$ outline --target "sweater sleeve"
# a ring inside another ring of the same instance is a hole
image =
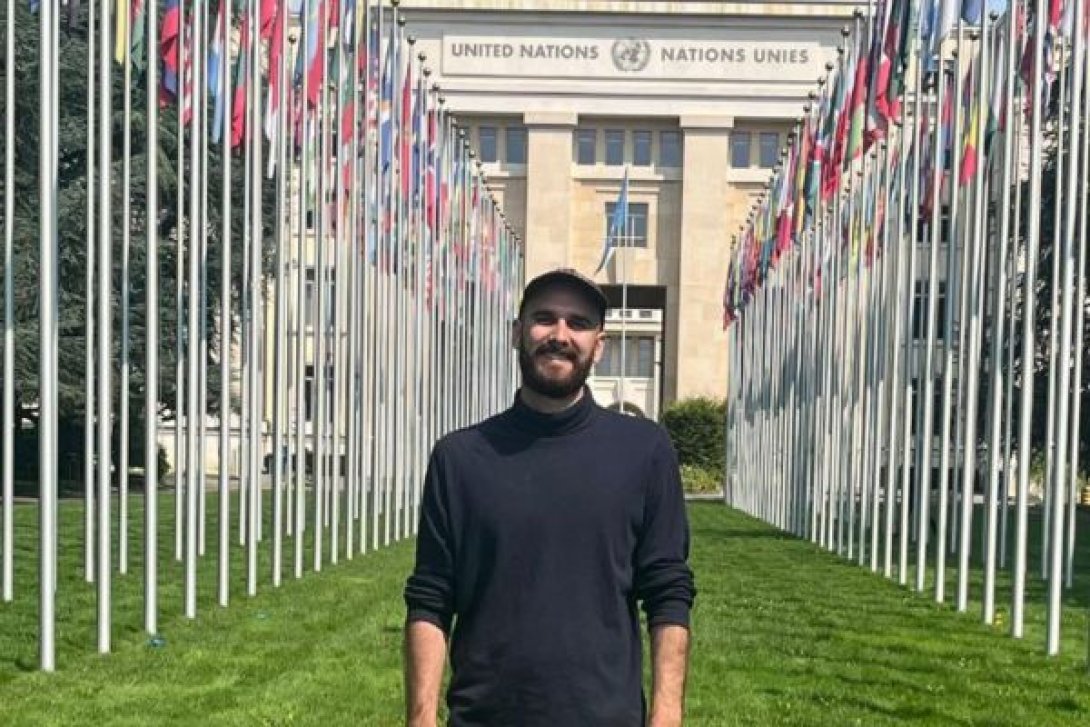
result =
[[[643,525],[636,548],[635,571],[636,596],[642,603],[649,627],[672,624],[688,627],[690,612],[696,593],[692,572],[687,563],[689,551],[689,529],[677,458],[670,441],[662,434],[651,458],[644,506]]]
[[[446,489],[448,485],[439,444],[437,445],[430,458],[424,481],[416,549],[415,567],[406,584],[404,594],[407,610],[407,621],[428,621],[449,634],[454,612],[454,553]]]

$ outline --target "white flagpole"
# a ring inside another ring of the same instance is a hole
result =
[[[972,152],[976,156],[973,192],[974,206],[973,216],[967,220],[966,245],[972,246],[968,259],[970,263],[970,275],[964,297],[968,304],[966,325],[968,329],[965,372],[967,376],[966,383],[964,457],[962,488],[957,605],[958,611],[964,612],[968,607],[972,522],[976,476],[977,434],[979,386],[979,369],[981,356],[987,236],[985,210],[985,175],[983,149],[989,97],[987,90],[990,54],[988,16],[982,13],[978,42],[979,71],[977,80],[976,113],[976,145]]]
[[[1065,583],[1068,588],[1073,587],[1076,522],[1077,486],[1078,481],[1082,390],[1082,371],[1084,350],[1083,335],[1085,320],[1085,309],[1082,301],[1086,301],[1087,269],[1087,181],[1090,176],[1090,135],[1085,128],[1080,138],[1081,153],[1078,195],[1078,232],[1076,269],[1074,363],[1072,393],[1070,465],[1071,491],[1068,509],[1067,544]],[[1083,88],[1082,111],[1084,125],[1090,117],[1090,94]],[[1084,77],[1090,69],[1090,56],[1084,44],[1081,61]],[[1083,27],[1077,22],[1075,28]]]
[[[942,148],[942,122],[945,82],[945,60],[940,49],[933,82],[935,88],[934,127],[924,132],[931,134],[933,149],[932,153],[931,188],[932,207],[929,221],[928,260],[923,378],[924,389],[919,436],[923,445],[919,453],[920,509],[921,516],[917,538],[917,564],[915,589],[920,592],[924,591],[927,566],[927,538],[929,521],[934,420],[934,389],[937,370],[936,362],[939,289],[939,252],[942,222],[942,195],[943,165],[938,160],[945,160],[946,150]],[[941,602],[945,561],[941,537],[944,530],[947,502],[945,488],[940,486],[938,496],[939,534],[935,575],[937,600]],[[948,378],[949,369],[943,368],[943,379]]]
[[[174,511],[175,561],[183,562],[185,517],[184,511],[187,459],[183,429],[186,385],[185,328],[185,263],[186,247],[184,238],[186,233],[185,196],[186,177],[185,170],[185,113],[189,74],[186,69],[187,57],[187,42],[186,0],[179,0],[179,26],[177,44],[178,63],[177,96],[176,220],[175,313],[175,367],[174,440],[175,458],[174,462],[175,506]],[[108,23],[108,3],[104,8],[103,23]],[[108,34],[103,36],[108,43]]]
[[[1054,280],[1054,286],[1063,286],[1060,295],[1058,357],[1057,403],[1051,510],[1053,529],[1049,552],[1046,651],[1049,656],[1058,655],[1060,648],[1065,540],[1064,535],[1066,498],[1074,498],[1075,492],[1068,485],[1067,464],[1071,398],[1068,393],[1071,382],[1072,347],[1082,344],[1076,340],[1073,328],[1075,280],[1082,273],[1076,266],[1076,221],[1078,177],[1068,171],[1066,179],[1066,204],[1059,249],[1054,247],[1054,259],[1063,258],[1061,272]],[[1071,85],[1070,148],[1068,158],[1073,169],[1078,157],[1079,143],[1078,132],[1081,121],[1081,98],[1083,71],[1084,5],[1080,2],[1075,5],[1074,33],[1075,39]],[[1080,299],[1078,307],[1085,306]]]
[[[1039,254],[1042,183],[1042,117],[1047,110],[1042,106],[1042,78],[1034,78],[1030,103],[1031,121],[1029,139],[1030,154],[1027,235],[1023,289],[1024,297],[1022,343],[1022,384],[1019,400],[1019,424],[1018,493],[1016,507],[1016,537],[1011,619],[1011,635],[1020,639],[1024,634],[1024,608],[1027,534],[1028,524],[1028,497],[1033,396],[1033,381],[1035,369],[1035,348],[1037,259]],[[1047,18],[1046,0],[1036,0],[1034,13],[1036,29],[1033,38],[1033,69],[1042,69],[1043,59],[1044,24]]]
[[[220,374],[219,459],[218,494],[218,564],[217,601],[222,608],[229,604],[230,534],[230,433],[232,417],[231,393],[233,346],[231,270],[232,264],[232,176],[233,167],[231,155],[233,116],[233,93],[230,80],[230,41],[233,15],[231,2],[226,2],[218,83],[222,107],[221,194],[221,238],[222,251],[220,277],[220,349],[219,354]]]
[[[111,382],[111,347],[105,343],[111,341],[112,259],[112,110],[110,8],[109,0],[101,0],[98,51],[99,152],[97,157],[99,178],[98,223],[98,341],[97,412],[98,433],[97,448],[99,457],[97,477],[97,533],[98,539],[97,568],[98,652],[109,653],[111,646],[111,524],[110,520],[111,484],[111,432],[110,428],[112,403]],[[47,116],[45,100],[43,96],[43,125]],[[48,138],[48,128],[43,126],[42,140]],[[43,208],[43,225],[48,216]],[[43,411],[48,410],[43,396]],[[44,229],[41,238],[47,239]],[[43,324],[47,317],[43,314]]]
[[[273,587],[280,587],[282,580],[283,539],[284,531],[284,494],[286,477],[284,457],[286,420],[290,415],[287,373],[288,285],[286,269],[290,260],[288,241],[290,203],[288,185],[290,170],[285,154],[286,144],[283,121],[286,113],[285,92],[287,85],[284,53],[287,47],[287,7],[280,2],[276,7],[279,37],[271,39],[271,43],[279,43],[281,51],[278,67],[270,67],[268,71],[270,84],[275,73],[279,95],[273,121],[275,131],[270,146],[270,161],[275,160],[276,168],[275,277],[274,365],[273,418],[273,437],[271,451],[273,527],[271,562],[271,579]],[[255,128],[255,135],[260,132]]]
[[[628,201],[628,191],[627,188],[624,201],[626,208],[622,213],[625,224],[624,234],[622,239],[621,274],[622,299],[621,308],[621,344],[619,394],[618,411],[625,415],[627,366],[627,322],[628,308],[627,285],[627,266],[628,250],[632,227],[629,212],[631,206]],[[627,184],[627,167],[625,173],[625,184]]]
[[[118,549],[118,572],[123,575],[128,572],[128,492],[130,413],[129,399],[130,379],[130,296],[129,292],[131,275],[130,252],[131,240],[131,161],[132,87],[132,14],[130,1],[115,4],[114,13],[124,12],[126,17],[123,37],[124,49],[122,95],[122,165],[121,198],[122,207],[121,222],[121,270],[120,293],[121,333],[119,347],[119,443],[118,484],[119,502]]]
[[[57,81],[54,68],[57,61],[57,37],[55,29],[55,15],[59,6],[47,2],[40,6],[40,108],[39,130],[40,138],[39,175],[40,210],[39,225],[40,370],[39,459],[39,645],[41,670],[50,672],[55,670],[55,604],[57,476],[56,469],[56,442],[54,424],[57,414],[58,383],[57,378],[58,274],[57,251],[57,161],[52,141],[57,130],[54,85]],[[7,147],[12,145],[14,138],[9,136]],[[11,463],[9,459],[4,466],[10,470]],[[10,76],[15,66],[9,66]]]
[[[1011,132],[1013,120],[1013,93],[1016,80],[1015,58],[1016,26],[1013,6],[1005,19],[1005,56],[996,59],[997,63],[1006,63],[1005,87],[1002,91],[1007,127],[1003,130],[1002,169],[999,200],[1000,224],[998,234],[995,269],[992,285],[994,289],[992,338],[990,347],[991,373],[988,391],[990,395],[989,441],[988,452],[990,459],[987,492],[987,510],[982,607],[983,622],[990,625],[994,622],[995,610],[996,546],[997,526],[1001,523],[1005,534],[1006,506],[996,513],[1001,469],[1005,480],[1009,481],[1009,457],[1002,459],[1002,442],[1004,403],[1004,387],[1013,377],[1013,372],[1001,365],[1005,345],[1010,346],[1013,342],[1004,340],[1004,312],[1008,297],[1007,281],[1011,214],[1009,193],[1012,185],[1014,138]],[[1010,417],[1009,388],[1006,412]],[[1008,494],[1005,490],[1002,495],[1005,504]]]
[[[251,36],[247,91],[248,100],[247,117],[243,142],[250,144],[250,219],[249,312],[249,365],[248,370],[250,398],[249,488],[247,554],[247,595],[253,597],[257,592],[257,549],[261,537],[262,515],[262,490],[261,455],[263,448],[264,420],[262,367],[264,306],[262,293],[263,279],[263,230],[262,157],[261,78],[260,69],[263,58],[260,34],[260,19],[257,1],[249,4]]]
[[[305,382],[306,359],[307,281],[306,247],[308,235],[308,188],[310,184],[310,152],[311,132],[310,113],[308,109],[309,73],[303,73],[299,99],[302,133],[298,189],[296,241],[296,292],[297,326],[295,342],[295,370],[296,378],[295,401],[296,422],[294,455],[295,495],[293,535],[294,541],[294,578],[299,579],[303,577],[306,494],[306,453],[308,400]],[[303,7],[302,35],[297,52],[304,53],[309,41],[308,17],[310,0],[304,0]]]
[[[145,444],[144,511],[145,631],[149,634],[157,633],[158,597],[158,494],[159,478],[158,465],[159,329],[160,319],[159,298],[158,157],[159,139],[158,64],[151,57],[152,50],[159,47],[159,6],[155,3],[146,9],[145,50],[149,57],[146,62],[146,132],[147,136],[145,225],[146,229],[146,329]]]
[[[186,429],[187,457],[185,564],[185,617],[195,620],[197,609],[197,530],[198,488],[203,485],[198,480],[198,449],[197,435],[199,411],[199,321],[198,305],[200,278],[200,255],[204,245],[203,230],[200,224],[200,176],[204,171],[201,167],[199,119],[203,95],[204,63],[205,44],[203,34],[204,5],[199,3],[194,6],[192,41],[193,115],[191,123],[190,169],[193,176],[189,190],[189,210],[190,234],[187,302],[188,306],[188,324],[186,328],[186,348],[188,373],[187,424]],[[185,84],[183,79],[183,99],[185,94]]]
[[[96,57],[95,39],[96,3],[92,0],[88,6],[87,126],[87,172],[85,279],[85,317],[84,460],[84,578],[87,583],[94,583],[95,465],[95,410],[94,406],[95,364],[94,336],[95,330],[95,192],[93,182],[95,178],[95,85],[94,64]],[[13,360],[10,366],[5,358],[5,417],[4,430],[4,462],[11,462],[14,453],[10,446],[13,423],[13,399],[8,405],[8,387],[13,388]],[[13,349],[13,307],[6,297],[5,334],[11,331],[12,337],[6,338],[5,355]],[[10,112],[14,104],[13,74],[8,73],[8,100],[5,107],[9,119],[14,119]],[[6,189],[10,200],[13,180],[14,145],[8,143],[7,154],[13,169],[7,178]],[[10,255],[5,261],[6,291],[11,291],[10,271],[13,267]],[[14,211],[13,207],[5,207],[9,241]],[[9,25],[8,35],[9,51],[13,52],[13,27]],[[10,481],[12,468],[6,467],[4,471],[5,485]],[[8,22],[13,22],[12,4],[15,0],[9,0]],[[14,129],[9,127],[6,139],[13,139]],[[5,545],[4,554],[11,553],[10,545]],[[9,56],[8,68],[13,68],[12,61]]]
[[[14,434],[14,293],[13,270],[14,204],[14,128],[14,68],[15,0],[8,0],[6,10],[7,19],[5,53],[5,138],[10,141],[5,144],[4,247],[4,320],[3,437],[2,510],[2,577],[0,581],[0,601],[11,602],[14,596],[14,527],[13,522],[14,494],[13,488]],[[91,580],[92,554],[90,542],[93,524],[89,515],[85,519],[85,579]],[[88,239],[92,239],[93,201],[93,188],[88,184]],[[90,487],[85,464],[85,513],[92,513],[90,505]],[[93,54],[94,13],[90,10],[89,52]],[[92,145],[93,127],[88,128],[88,164],[93,164]],[[88,104],[88,123],[94,123],[93,105]],[[89,413],[85,419],[86,432],[90,432],[89,422],[94,420]],[[94,266],[89,258],[86,263],[89,272]],[[90,413],[91,403],[89,399],[85,406]],[[87,295],[90,306],[91,292],[88,287]],[[93,81],[89,76],[88,86],[93,88]],[[91,166],[87,178],[91,179]],[[85,454],[85,462],[91,461]]]

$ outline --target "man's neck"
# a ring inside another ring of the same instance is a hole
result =
[[[584,390],[582,386],[571,396],[560,399],[545,396],[524,386],[519,389],[520,399],[527,407],[541,413],[550,414],[559,413],[566,410],[580,401],[584,394]]]

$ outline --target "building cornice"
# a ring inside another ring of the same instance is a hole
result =
[[[644,1],[618,0],[401,0],[400,7],[407,11],[494,12],[619,14],[632,15],[655,15],[754,16],[758,17],[779,16],[804,16],[849,17],[854,10],[863,7],[866,3],[843,0],[796,0],[792,2],[723,2],[712,0],[650,0]]]

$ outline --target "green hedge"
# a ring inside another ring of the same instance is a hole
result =
[[[669,434],[678,453],[679,463],[711,472],[723,473],[725,460],[724,437],[725,415],[725,402],[704,397],[680,400],[666,408],[662,416],[662,423]]]

